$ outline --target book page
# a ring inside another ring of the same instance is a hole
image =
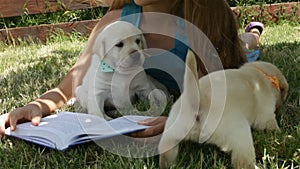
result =
[[[109,123],[112,128],[118,132],[122,134],[130,133],[135,131],[145,129],[149,127],[150,126],[143,126],[138,124],[139,121],[142,121],[153,117],[147,116],[142,116],[128,115],[116,119],[110,120]]]
[[[128,115],[130,116],[125,116],[121,117],[108,121],[104,121],[103,123],[99,123],[97,118],[89,118],[85,116],[80,116],[79,118],[79,122],[82,128],[83,133],[80,135],[75,136],[73,139],[74,140],[72,145],[79,144],[88,140],[98,140],[118,135],[130,133],[148,128],[150,126],[146,126],[140,125],[136,122],[150,118],[149,116],[138,116]]]
[[[78,133],[80,133],[82,129],[80,125],[78,125],[78,119],[76,114],[67,112],[60,113],[48,116],[42,119],[39,126],[33,126],[30,122],[19,124],[18,123],[17,128],[13,133],[9,128],[4,132],[8,135],[11,135],[22,139],[46,146],[52,148],[63,149],[67,147],[69,143],[68,142],[69,139]]]
[[[147,126],[138,125],[137,122],[145,119],[150,117],[144,116],[126,116],[115,119],[108,121],[98,116],[88,114],[67,112],[60,112],[60,113],[48,116],[43,118],[39,126],[33,126],[30,122],[19,124],[18,123],[17,130],[13,132],[8,128],[5,132],[6,134],[45,146],[61,150],[68,148],[70,145],[74,145],[86,142],[92,139],[100,139],[128,133],[147,128]]]

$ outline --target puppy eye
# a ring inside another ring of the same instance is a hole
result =
[[[124,43],[123,42],[119,42],[119,43],[115,45],[115,46],[120,48],[124,46]]]
[[[140,39],[136,39],[136,43],[139,44],[140,44],[141,40]]]

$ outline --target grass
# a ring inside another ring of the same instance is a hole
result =
[[[227,2],[228,2],[230,6],[236,6],[251,5],[259,5],[266,4],[279,3],[292,2],[296,2],[299,0],[227,0]]]
[[[86,20],[97,19],[101,18],[106,12],[109,8],[98,7],[96,8],[84,9],[68,11],[70,10],[63,11],[60,11],[52,13],[32,14],[27,14],[26,11],[23,15],[19,16],[4,18],[0,18],[0,29],[12,28],[19,27],[30,26],[34,26],[44,24],[52,24],[64,22],[69,22]]]
[[[261,132],[253,131],[254,142],[256,150],[257,162],[261,168],[271,169],[296,168],[300,168],[300,80],[300,26],[296,24],[292,25],[288,24],[267,26],[263,35],[262,52],[262,60],[271,62],[278,66],[286,77],[290,85],[290,90],[286,101],[282,109],[277,113],[277,119],[282,130],[281,133],[266,131]],[[3,113],[8,112],[33,100],[47,90],[56,86],[70,68],[76,61],[84,47],[87,39],[79,37],[77,34],[70,37],[54,36],[45,44],[21,44],[16,46],[0,44],[0,109]],[[99,147],[95,143],[90,143],[76,146],[63,152],[53,150],[12,138],[5,137],[0,144],[0,168],[129,168],[147,168],[151,169],[158,168],[158,156],[136,159],[128,158],[113,154]],[[201,145],[189,142],[183,142],[180,147],[180,154],[178,157],[178,168],[230,168],[230,155],[222,152],[214,146],[210,145]]]

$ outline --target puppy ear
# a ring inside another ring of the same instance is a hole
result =
[[[147,44],[144,36],[142,34],[141,37],[142,49],[146,49],[147,48]]]
[[[94,42],[93,47],[93,53],[97,54],[100,58],[102,61],[105,55],[105,45],[104,41],[100,36],[100,34],[99,34]]]
[[[191,79],[192,77],[188,75],[188,71],[190,70],[195,79],[198,79],[197,64],[196,56],[195,56],[194,52],[189,49],[187,53],[186,60],[186,70],[185,79],[186,77],[185,81],[189,81],[189,79]]]
[[[190,50],[188,50],[186,58],[186,64],[184,78],[183,86],[184,86],[183,94],[181,95],[186,95],[186,97],[189,101],[190,99],[190,105],[192,105],[196,108],[199,103],[198,100],[200,99],[199,96],[200,96],[198,83],[198,79],[197,66],[197,62],[195,54]],[[193,105],[194,104],[196,105]]]
[[[283,74],[279,71],[279,75],[278,76],[280,88],[281,96],[282,100],[285,100],[287,96],[289,88],[289,85],[286,79]]]

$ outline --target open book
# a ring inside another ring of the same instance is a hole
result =
[[[126,134],[137,131],[146,129],[147,126],[140,125],[136,123],[139,121],[144,120],[151,117],[147,116],[136,116],[130,115],[121,117],[108,121],[98,116],[88,114],[68,112],[60,112],[60,113],[44,117],[38,126],[33,126],[30,122],[19,124],[17,125],[17,129],[13,132],[9,127],[5,131],[6,135],[12,136],[31,142],[55,149],[62,150],[66,149],[71,146],[87,142],[94,140],[98,140],[115,136],[122,134]]]

